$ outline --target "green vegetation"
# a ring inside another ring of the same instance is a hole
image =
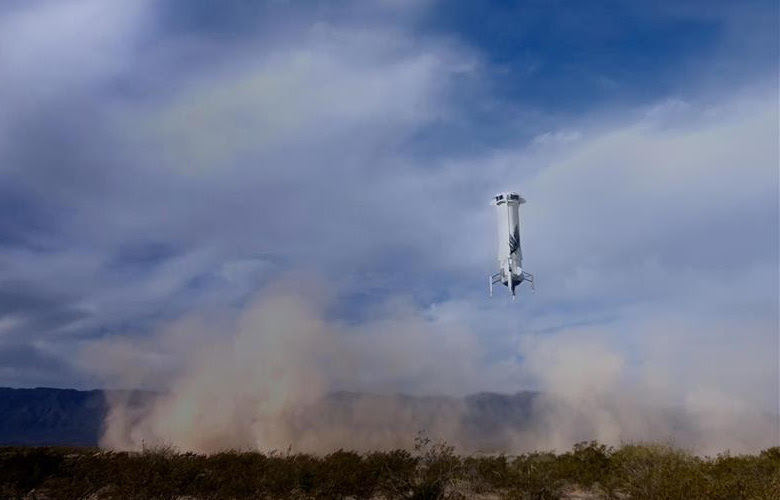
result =
[[[654,444],[628,444],[616,449],[593,442],[577,444],[571,451],[560,454],[536,452],[517,456],[458,456],[450,446],[418,437],[414,451],[400,450],[360,454],[341,450],[322,456],[293,453],[224,452],[208,456],[158,449],[135,453],[66,448],[0,448],[0,499],[22,499],[309,499],[439,499],[496,498],[532,500],[576,498],[630,499],[780,499],[780,446],[753,455],[698,457],[676,448]]]

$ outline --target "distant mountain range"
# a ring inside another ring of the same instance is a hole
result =
[[[100,390],[82,391],[70,389],[40,388],[26,389],[0,388],[0,445],[59,446],[97,446],[108,407],[105,392]],[[479,393],[462,398],[444,397],[419,397],[403,395],[388,396],[346,392],[337,392],[328,396],[327,403],[332,412],[347,411],[356,401],[368,398],[391,399],[412,411],[434,415],[458,411],[463,428],[476,435],[483,433],[487,439],[496,435],[497,429],[520,428],[530,419],[533,401],[539,393],[526,392],[510,395],[491,393]],[[135,399],[141,400],[154,394],[137,391],[133,393]]]
[[[0,445],[58,445],[95,446],[100,438],[102,423],[107,411],[107,405],[103,392],[98,390],[84,391],[46,388],[22,389],[0,388]]]

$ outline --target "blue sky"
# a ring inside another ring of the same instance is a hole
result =
[[[320,305],[321,320],[344,326],[366,346],[351,376],[337,376],[333,387],[452,393],[557,388],[572,381],[547,370],[564,362],[555,356],[581,344],[590,357],[571,377],[587,379],[607,359],[620,361],[614,377],[652,388],[667,399],[705,405],[738,397],[746,405],[776,410],[778,395],[778,15],[776,2],[507,2],[377,1],[261,2],[42,0],[4,2],[0,15],[0,385],[89,387],[119,383],[110,354],[120,345],[124,362],[168,373],[186,356],[155,336],[194,315],[234,319],[258,296],[283,285]],[[529,201],[522,215],[525,266],[538,277],[538,293],[523,292],[516,302],[486,297],[486,277],[493,271],[494,231],[490,195],[508,189],[521,191]],[[403,346],[385,322],[403,324]],[[231,338],[217,328],[210,338]]]

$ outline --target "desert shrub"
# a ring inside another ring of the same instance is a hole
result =
[[[49,448],[17,448],[3,452],[0,458],[0,478],[2,478],[2,485],[0,485],[0,497],[5,498],[20,498],[27,493],[36,489],[43,485],[46,480],[60,469],[64,460],[63,455],[51,452]]]
[[[415,481],[418,459],[406,450],[394,450],[387,452],[372,452],[365,456],[366,469],[370,471],[377,479],[376,492],[386,498],[391,499],[407,498]]]
[[[265,455],[258,453],[242,453],[234,451],[226,451],[196,460],[192,464],[197,466],[198,470],[188,485],[182,489],[182,494],[202,498],[234,498],[238,499],[251,498],[256,498],[264,493],[263,481],[262,479],[268,465],[268,459]]]
[[[469,482],[470,488],[474,493],[485,493],[509,488],[512,484],[512,473],[510,470],[510,462],[504,454],[497,456],[468,457],[463,460],[463,474],[465,479]]]
[[[171,448],[148,449],[141,454],[123,453],[118,453],[105,456],[98,456],[98,462],[104,462],[105,468],[98,466],[110,480],[110,487],[103,489],[103,496],[109,498],[142,499],[140,498],[171,499],[177,498],[179,492],[189,484],[198,473],[198,468],[194,466],[195,456],[187,454],[182,455],[178,454]]]
[[[170,448],[148,449],[141,453],[53,448],[0,448],[0,498],[5,499],[199,499],[370,499],[444,499],[471,498],[478,494],[528,500],[558,499],[576,489],[604,498],[635,499],[735,499],[780,500],[780,448],[771,448],[753,456],[722,454],[712,458],[700,458],[672,447],[653,444],[629,444],[615,450],[593,442],[581,443],[565,454],[531,452],[514,458],[502,456],[481,456],[459,457],[450,446],[418,436],[415,451],[399,450],[361,454],[343,449],[324,456],[229,451],[208,456],[178,452]]]
[[[410,498],[414,500],[435,500],[447,498],[460,498],[455,488],[456,484],[462,477],[462,466],[461,459],[454,452],[454,447],[442,441],[436,442],[419,434],[415,439],[414,449],[418,457],[417,469],[414,482],[412,486]]]
[[[306,454],[283,455],[272,455],[268,457],[267,464],[260,478],[262,489],[269,498],[311,497],[315,488],[317,457]]]
[[[377,475],[377,492],[389,499],[432,500],[461,498],[456,490],[457,483],[462,477],[462,461],[454,452],[454,448],[443,442],[435,442],[419,434],[415,439],[414,454],[404,450],[397,450],[385,453],[373,453],[365,457],[370,469]]]
[[[379,477],[377,471],[370,467],[361,455],[352,451],[339,450],[324,457],[317,464],[312,493],[315,498],[343,498],[350,497],[360,499],[367,499],[373,496]]]
[[[514,500],[556,500],[562,498],[566,481],[558,458],[555,454],[547,452],[535,452],[522,455],[515,458],[510,467],[510,486],[505,495],[506,498]]]
[[[45,484],[48,491],[55,493],[46,495],[50,498],[85,498],[100,491],[103,486],[105,471],[110,462],[103,460],[94,460],[93,453],[68,454],[63,461],[60,469],[50,475]]]
[[[738,499],[775,500],[780,497],[780,447],[766,450],[757,456],[732,456],[727,453],[719,455],[716,459],[709,461],[704,471],[707,478],[706,496],[714,500],[723,499]]]
[[[558,465],[560,475],[586,489],[590,489],[599,484],[604,483],[612,472],[612,456],[615,449],[593,441],[576,443],[572,450],[563,454],[558,457]]]
[[[706,478],[703,472],[703,464],[702,460],[684,451],[660,444],[627,444],[616,451],[611,458],[611,473],[602,486],[602,490],[608,498],[621,498],[626,497],[639,500],[664,499],[674,499],[687,500],[695,498],[706,498]]]

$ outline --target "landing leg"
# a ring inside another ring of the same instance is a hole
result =
[[[535,287],[534,276],[531,274],[524,271],[523,276],[525,280],[530,282],[531,286],[531,290],[535,293]]]

